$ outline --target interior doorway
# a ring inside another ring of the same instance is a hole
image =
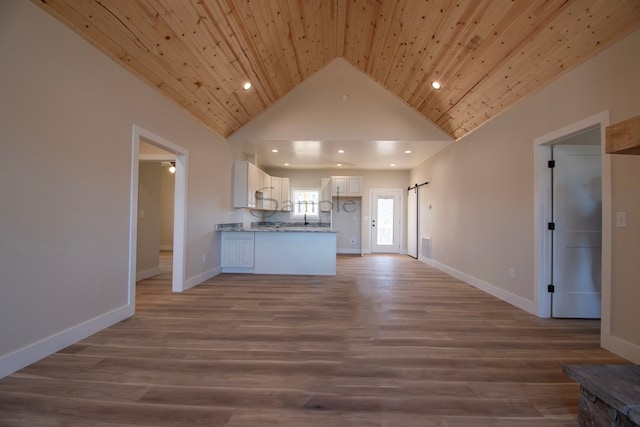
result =
[[[610,258],[611,232],[608,226],[611,218],[610,160],[604,153],[605,129],[608,124],[608,113],[604,112],[581,121],[534,140],[534,199],[535,215],[534,230],[535,262],[534,277],[538,287],[535,297],[539,317],[602,318],[602,328],[608,328],[611,272]],[[563,170],[558,170],[559,162],[563,162]]]
[[[155,278],[162,274],[164,281],[171,287],[172,260],[175,204],[175,155],[141,140],[139,150],[138,218],[137,231],[137,244],[136,259],[137,281]]]
[[[402,190],[396,189],[389,190],[377,189],[371,190],[371,253],[400,253],[402,238],[401,232],[402,228]]]
[[[175,158],[174,222],[173,229],[172,274],[172,292],[182,292],[184,288],[185,274],[185,263],[186,253],[185,249],[186,229],[186,183],[188,151],[184,148],[135,125],[133,126],[132,147],[131,182],[130,217],[129,273],[129,303],[135,307],[135,292],[137,265],[137,231],[139,214],[138,209],[138,202],[139,190],[138,186],[140,151],[141,142],[152,145],[172,154]]]

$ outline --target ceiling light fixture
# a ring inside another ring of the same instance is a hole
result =
[[[410,154],[413,152],[410,150],[405,150],[404,153],[406,154]]]
[[[160,164],[163,167],[168,167],[168,171],[173,174],[176,170],[176,166],[175,168],[176,162],[174,161],[161,161]]]
[[[278,149],[272,149],[271,151],[274,153],[278,153]]]
[[[441,84],[437,81],[433,81],[431,84],[432,87],[437,90],[441,89]]]
[[[396,167],[396,164],[395,163],[391,163],[390,166],[391,167]]]
[[[242,87],[243,89],[243,90],[247,91],[252,88],[252,83],[247,81],[247,82],[244,83]]]
[[[284,166],[290,166],[290,164],[288,163],[284,163]]]
[[[340,99],[342,100],[340,101],[347,101],[349,97],[349,95],[347,94],[343,94],[345,95],[342,95]]]
[[[337,151],[339,152],[337,153],[343,154],[345,151],[343,149],[341,149]]]
[[[335,166],[341,167],[342,165],[343,164],[339,163]]]

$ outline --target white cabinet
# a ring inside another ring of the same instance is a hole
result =
[[[287,203],[290,199],[290,189],[289,178],[276,177],[272,177],[251,163],[246,161],[236,161],[234,164],[234,179],[233,186],[234,202],[233,206],[236,208],[246,208],[268,210],[283,210],[283,205],[285,211],[291,211],[291,203]]]
[[[272,186],[270,197],[269,210],[280,210],[282,205],[282,178],[278,177],[271,177],[271,188]]]
[[[269,203],[265,205],[264,209],[283,211],[291,211],[291,203],[286,203],[290,200],[289,191],[290,193],[289,178],[287,177],[271,177],[271,191]]]
[[[272,187],[272,178],[266,173],[261,170],[256,168],[257,172],[256,205],[256,209],[274,209],[271,207],[272,203],[271,199]]]
[[[362,177],[356,176],[331,176],[331,193],[333,197],[362,197]]]
[[[281,178],[281,195],[280,202],[277,208],[282,211],[291,211],[293,205],[291,201],[290,190],[290,180],[288,176]]]
[[[321,212],[328,212],[332,210],[332,178],[321,178],[321,185],[320,204],[319,202]]]
[[[234,207],[239,208],[256,208],[256,191],[258,190],[259,180],[259,169],[251,163],[246,161],[236,161],[234,164],[234,180],[233,184],[234,194]]]
[[[222,232],[221,265],[222,269],[237,268],[254,268],[254,232]]]

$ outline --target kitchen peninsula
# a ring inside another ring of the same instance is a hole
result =
[[[241,224],[232,224],[221,224],[217,226],[217,231],[222,233],[221,263],[222,273],[282,274],[297,275],[336,275],[336,233],[327,225],[270,224],[260,223],[245,227]]]

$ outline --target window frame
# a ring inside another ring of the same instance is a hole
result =
[[[315,192],[317,195],[317,201],[313,202],[313,201],[307,203],[314,203],[314,212],[306,212],[307,219],[316,219],[320,218],[320,205],[321,189],[312,187],[296,187],[291,189],[292,208],[289,216],[293,219],[301,219],[305,217],[305,212],[299,212],[297,208],[301,202],[296,202],[296,192]]]

